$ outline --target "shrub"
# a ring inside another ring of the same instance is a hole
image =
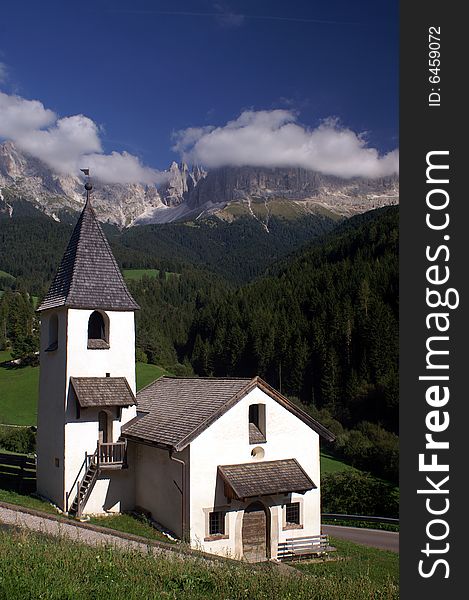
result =
[[[146,354],[141,348],[137,347],[136,350],[135,357],[137,362],[146,363],[144,364],[148,363],[148,358]]]
[[[27,454],[35,452],[36,438],[35,428],[31,427],[0,427],[0,448],[8,451]]]
[[[399,505],[399,493],[392,485],[377,479],[366,473],[344,471],[325,475],[321,480],[323,513],[353,514],[371,516],[398,517]]]

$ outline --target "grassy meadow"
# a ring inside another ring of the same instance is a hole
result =
[[[29,366],[21,367],[5,364],[10,358],[9,353],[0,352],[0,387],[1,391],[0,414],[0,423],[8,424],[27,425],[35,425],[37,418],[37,404],[39,380],[39,367],[35,367]]]
[[[123,275],[126,280],[140,280],[143,276],[152,277],[159,277],[159,269],[123,269]]]
[[[196,558],[158,557],[104,547],[95,548],[58,538],[52,538],[29,532],[5,528],[0,530],[0,599],[14,600],[27,598],[93,600],[159,598],[201,600],[271,600],[336,600],[340,598],[358,600],[393,600],[398,598],[397,575],[397,560],[385,552],[374,551],[372,556],[362,547],[336,541],[342,560],[338,562],[304,563],[298,566],[303,576],[292,571],[283,572],[273,565],[267,564],[256,567],[219,561],[211,563]]]
[[[123,272],[124,279],[128,281],[134,281],[142,279],[144,276],[149,277],[158,278],[161,272],[157,269],[124,269]],[[169,277],[177,276],[178,278],[180,275],[179,273],[165,272],[165,277],[166,281]]]
[[[343,462],[339,459],[334,457],[325,451],[322,451],[320,456],[321,472],[322,475],[340,472],[344,471],[357,470],[351,466]]]

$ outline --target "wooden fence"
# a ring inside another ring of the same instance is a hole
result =
[[[34,456],[19,454],[13,454],[0,452],[0,487],[16,491],[27,492],[34,491],[36,486],[36,461]]]

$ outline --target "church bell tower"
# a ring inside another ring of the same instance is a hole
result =
[[[128,290],[91,203],[92,186],[88,178],[86,185],[86,203],[75,227],[51,287],[38,308],[41,320],[40,359],[40,377],[37,446],[37,492],[52,501],[61,509],[75,514],[125,510],[126,490],[130,490],[125,441],[120,438],[121,427],[136,415],[135,350],[135,334],[134,313],[139,307]]]

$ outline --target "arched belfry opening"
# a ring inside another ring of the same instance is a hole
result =
[[[95,311],[89,316],[88,327],[88,349],[105,349],[109,348],[109,319],[105,313],[99,311]]]

